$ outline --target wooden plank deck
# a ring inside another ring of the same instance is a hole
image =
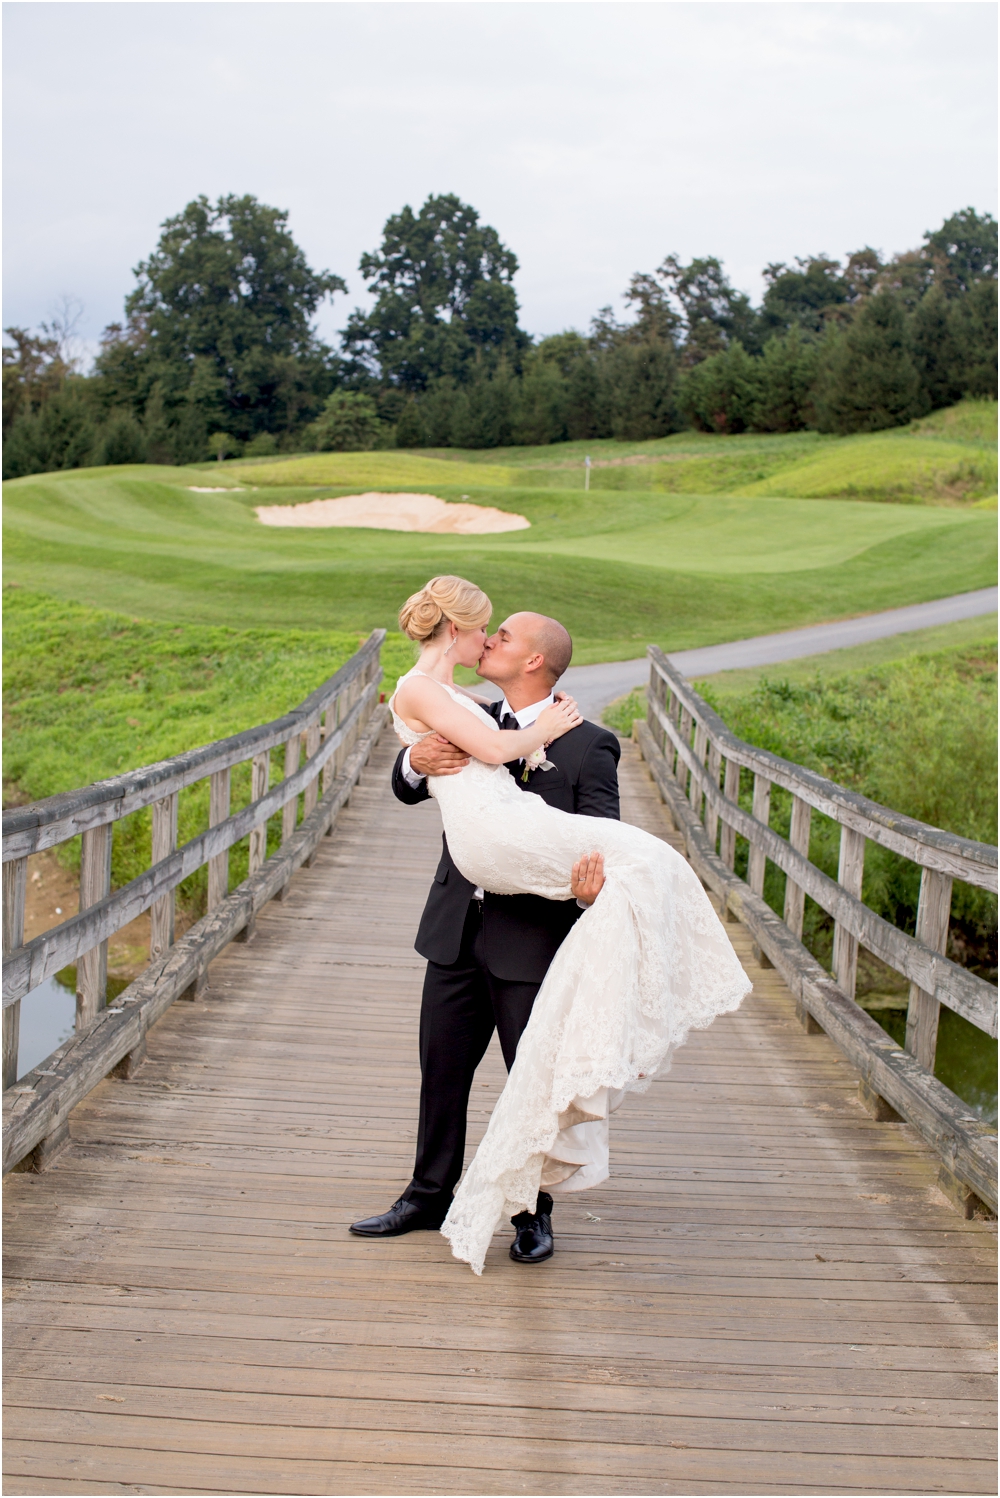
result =
[[[436,1233],[370,1244],[347,1236],[349,1221],[388,1205],[410,1176],[417,1107],[416,1027],[422,967],[410,944],[439,846],[436,808],[402,809],[387,790],[394,741],[385,737],[334,834],[282,903],[267,907],[251,946],[233,945],[213,966],[207,999],[175,1005],[149,1036],[149,1060],[133,1081],[107,1080],[72,1117],[73,1144],[49,1173],[7,1181],[7,1493],[548,1494],[994,1493],[995,1252],[989,1225],[960,1220],[936,1190],[936,1164],[907,1126],[874,1123],[856,1100],[856,1077],[824,1035],[805,1036],[777,975],[755,968],[742,928],[727,928],[757,983],[743,1010],[693,1038],[669,1077],[623,1108],[613,1128],[613,1178],[604,1188],[556,1203],[557,1257],[535,1268],[512,1265],[499,1234],[482,1280],[457,1263]],[[621,773],[627,819],[669,837],[664,812],[635,749],[627,745]],[[471,1144],[479,1138],[503,1077],[495,1045],[473,1090]]]

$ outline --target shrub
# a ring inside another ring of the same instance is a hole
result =
[[[251,457],[261,457],[275,455],[278,451],[278,441],[271,432],[258,432],[244,449],[244,456]]]
[[[224,432],[213,432],[208,440],[208,449],[218,461],[222,461],[225,457],[236,455],[239,451],[239,443],[231,434]]]
[[[317,449],[321,451],[366,451],[375,448],[380,432],[380,424],[375,402],[371,397],[357,392],[337,391],[328,397],[321,414],[311,426]]]
[[[785,335],[771,338],[766,344],[758,368],[758,391],[751,424],[755,430],[767,432],[787,432],[803,430],[814,424],[813,386],[815,382],[819,347],[814,339],[803,336],[799,327],[795,326]]]
[[[95,452],[95,462],[99,465],[118,465],[142,463],[146,461],[147,445],[144,433],[138,422],[126,411],[113,415],[101,432]]]
[[[921,398],[920,377],[911,353],[903,311],[895,296],[885,293],[872,295],[846,331],[833,330],[824,341],[815,396],[819,431],[843,434],[880,430],[904,424],[929,408]]]
[[[729,434],[741,432],[752,426],[760,397],[759,361],[752,358],[737,340],[727,349],[704,360],[688,372],[681,387],[681,406],[695,427],[702,431]]]
[[[3,478],[13,478],[35,473],[78,468],[92,463],[97,433],[89,403],[70,383],[47,400],[37,414],[21,416],[14,424],[4,445]]]
[[[400,414],[396,428],[396,445],[400,448],[419,448],[427,445],[427,433],[420,406],[416,398],[411,396],[407,401]]]

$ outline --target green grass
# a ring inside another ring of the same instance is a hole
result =
[[[281,716],[300,702],[355,652],[362,638],[357,633],[251,629],[242,631],[218,626],[159,623],[55,600],[50,596],[7,587],[4,595],[5,785],[17,801],[47,797],[170,756]],[[115,825],[113,879],[120,886],[150,865],[150,817],[146,811]],[[207,788],[204,784],[181,796],[179,822],[182,841],[207,827]],[[382,650],[385,675],[392,681],[414,662],[413,647],[397,633]],[[233,809],[250,800],[249,767],[234,771]],[[246,875],[246,842],[231,854],[232,883]],[[196,903],[203,893],[204,869],[182,887],[182,895]],[[67,845],[66,856],[71,866],[78,859],[78,845]],[[271,779],[281,779],[282,765],[274,758]]]
[[[686,432],[666,438],[630,443],[604,439],[562,443],[547,447],[517,447],[482,450],[435,449],[424,452],[323,453],[278,460],[243,460],[201,467],[219,483],[245,483],[271,487],[318,485],[344,492],[378,488],[431,490],[480,487],[583,490],[584,457],[592,457],[591,492],[733,495],[802,498],[840,498],[926,504],[972,504],[997,495],[997,408],[994,402],[970,400],[894,431],[841,438],[810,432],[773,435],[751,433],[728,437]]]
[[[394,628],[400,602],[434,573],[455,571],[470,576],[491,594],[497,620],[517,608],[542,608],[562,618],[577,640],[576,662],[629,658],[650,641],[674,650],[903,605],[989,584],[995,579],[995,521],[985,514],[926,506],[884,506],[845,501],[769,501],[660,494],[647,490],[581,493],[514,486],[433,485],[440,497],[499,505],[529,516],[531,529],[492,537],[454,537],[365,530],[294,530],[261,527],[253,505],[348,490],[351,485],[195,494],[189,486],[231,482],[249,471],[227,464],[205,469],[137,467],[38,475],[5,484],[6,576],[21,585],[94,607],[133,611],[145,618],[177,623],[366,632],[377,625]],[[399,459],[400,488],[420,487],[406,454],[324,455],[324,461]],[[453,476],[457,465],[437,459],[439,470]]]
[[[905,661],[916,655],[938,654],[947,651],[962,652],[970,648],[988,655],[997,649],[997,615],[979,617],[889,637],[860,645],[814,655],[775,665],[719,672],[695,682],[696,689],[710,688],[714,700],[724,703],[730,697],[743,697],[755,690],[762,681],[780,675],[781,679],[797,686],[806,684],[818,677],[838,677],[848,672],[868,671]]]
[[[835,449],[827,449],[768,478],[734,491],[750,495],[777,495],[789,497],[842,497],[908,503],[959,503],[979,500],[997,493],[997,457],[983,446],[945,440],[921,441],[905,432],[843,439]]]

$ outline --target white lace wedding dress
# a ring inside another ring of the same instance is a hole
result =
[[[460,774],[428,779],[429,792],[438,802],[452,860],[469,881],[497,895],[530,893],[554,900],[571,899],[570,872],[578,858],[595,850],[604,854],[606,882],[599,896],[574,925],[553,960],[537,996],[514,1063],[481,1144],[458,1189],[441,1230],[457,1255],[480,1275],[492,1236],[501,1219],[534,1209],[539,1187],[551,1192],[586,1189],[608,1176],[608,1116],[628,1091],[644,1092],[693,1028],[706,1027],[717,1015],[736,1009],[751,986],[700,883],[687,862],[666,843],[632,825],[608,819],[573,815],[550,807],[537,795],[521,791],[508,769],[473,760]],[[497,722],[464,693],[445,687],[456,700],[499,733]],[[409,747],[428,735],[412,731],[396,714],[391,700],[396,735]]]

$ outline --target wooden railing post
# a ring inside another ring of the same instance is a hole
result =
[[[734,759],[727,759],[726,763],[723,792],[726,799],[738,804],[740,784],[740,766]],[[723,819],[723,823],[720,835],[720,859],[731,871],[735,864],[735,829]]]
[[[752,806],[752,814],[755,820],[769,826],[770,811],[771,782],[759,773],[755,773]],[[763,847],[751,842],[749,854],[747,881],[753,893],[759,896],[763,894],[766,863],[766,857]]]
[[[708,774],[713,786],[718,787],[720,778],[722,753],[717,744],[712,742],[709,749],[708,760]],[[709,803],[705,810],[705,823],[707,838],[714,852],[717,843],[719,817],[717,809]]]
[[[231,770],[227,768],[212,774],[210,778],[210,793],[209,826],[214,826],[226,820],[230,812]],[[207,907],[210,912],[227,897],[228,891],[229,869],[229,851],[224,851],[208,859],[208,883]]]
[[[24,944],[24,930],[27,871],[27,857],[22,857],[3,863],[3,897],[2,944],[4,957]],[[3,1085],[4,1091],[17,1081],[20,1004],[20,999],[3,1010]]]
[[[281,841],[282,847],[294,834],[297,823],[298,797],[294,796],[282,807]],[[284,778],[287,779],[298,770],[301,746],[301,734],[297,731],[287,742],[285,747]],[[282,903],[290,892],[290,883],[285,883],[278,893],[277,898]]]
[[[154,803],[152,810],[152,862],[155,865],[176,850],[178,819],[178,793],[175,792]],[[171,890],[168,894],[155,901],[150,908],[150,960],[162,956],[174,942],[175,910],[175,891]]]
[[[253,756],[251,772],[251,801],[257,801],[265,795],[269,788],[270,764],[270,751],[266,750]],[[262,822],[251,831],[249,842],[249,872],[251,876],[261,868],[266,858],[267,836],[267,822]]]
[[[679,731],[681,740],[685,745],[689,745],[691,737],[692,715],[686,707],[680,712]],[[676,777],[684,794],[687,794],[689,770],[678,753],[676,768]]]
[[[321,735],[321,726],[318,718],[315,723],[310,725],[305,734],[305,757],[307,761],[319,750]],[[310,815],[318,803],[319,791],[319,776],[318,774],[306,784],[304,795],[304,817]]]
[[[303,814],[306,818],[315,810],[319,797],[319,775],[309,781],[304,792]],[[305,737],[305,755],[307,760],[319,750],[322,731],[319,719],[307,729]],[[314,848],[305,861],[305,867],[311,867],[315,861],[318,850]]]
[[[800,797],[793,795],[789,842],[793,848],[807,858],[809,854],[812,807]],[[790,876],[786,876],[786,883],[784,907],[784,921],[796,937],[801,940],[803,928],[805,894],[803,889],[794,882]]]
[[[838,882],[851,894],[860,899],[862,889],[866,840],[863,834],[842,825],[841,829],[838,874]],[[857,972],[858,942],[839,922],[835,922],[833,946],[833,976],[840,987],[851,999],[855,996]]]
[[[112,841],[112,827],[109,822],[83,832],[81,842],[79,910],[83,912],[98,903],[110,893]],[[76,1028],[80,1029],[91,1023],[106,1003],[108,942],[106,940],[78,958],[76,993]]]
[[[706,759],[708,741],[707,730],[699,723],[695,723],[694,757],[703,767]],[[696,817],[700,820],[704,793],[695,775],[692,772],[689,788],[689,800]]]
[[[666,682],[661,679],[661,700],[666,708],[666,715],[675,726],[679,726],[680,720],[680,706],[678,698],[672,689],[668,690]],[[673,742],[664,729],[663,733],[668,771],[673,777],[679,778],[678,766],[680,762]]]
[[[915,936],[924,945],[942,954],[946,953],[953,883],[952,877],[924,867],[922,871]],[[911,982],[907,1015],[905,1047],[927,1070],[934,1071],[940,1005],[932,996]]]

